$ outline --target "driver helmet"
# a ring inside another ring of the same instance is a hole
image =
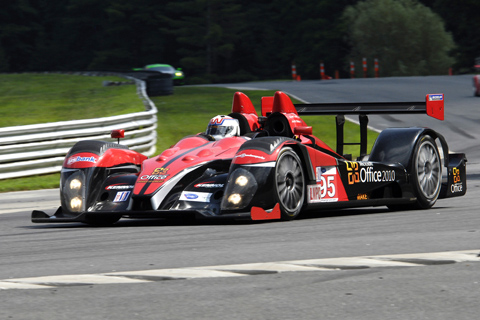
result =
[[[228,137],[239,136],[240,134],[240,129],[238,120],[226,115],[218,115],[211,119],[208,125],[207,129],[205,133],[211,136],[217,140]]]

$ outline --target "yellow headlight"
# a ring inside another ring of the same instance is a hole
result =
[[[70,185],[70,189],[80,189],[82,186],[82,182],[78,179],[73,179],[72,181],[71,179]]]
[[[236,194],[232,194],[228,197],[228,201],[233,204],[236,205],[237,205],[241,202],[242,198],[240,194],[234,193]]]
[[[79,211],[81,209],[82,205],[82,199],[78,197],[74,197],[76,198],[72,198],[70,202],[70,207],[71,205],[72,210],[77,211]]]
[[[235,181],[236,184],[243,187],[243,186],[247,185],[248,181],[248,178],[245,176],[242,175],[238,177]]]

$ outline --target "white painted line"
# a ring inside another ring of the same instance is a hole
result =
[[[331,269],[306,266],[297,265],[293,263],[253,263],[251,264],[240,264],[234,265],[214,266],[200,267],[197,269],[213,269],[217,270],[244,271],[259,271],[282,272],[305,271],[327,271]]]
[[[24,283],[17,283],[2,281],[0,281],[0,290],[15,289],[42,289],[55,288],[52,286],[39,285]]]
[[[133,279],[121,277],[107,276],[99,274],[80,274],[78,275],[64,275],[52,276],[36,277],[28,278],[8,279],[2,280],[5,282],[13,282],[21,284],[28,284],[52,286],[69,285],[80,285],[103,284],[132,283],[146,282],[146,281],[137,279]]]
[[[414,254],[404,254],[394,255],[376,256],[376,258],[385,259],[414,259],[437,260],[452,260],[458,262],[476,261],[480,261],[480,250],[466,250],[464,251],[441,252]]]
[[[176,269],[168,269],[146,270],[138,271],[120,272],[110,273],[104,274],[108,276],[141,277],[154,278],[158,277],[159,278],[163,277],[172,278],[186,278],[190,279],[197,278],[206,278],[229,277],[238,277],[244,275],[236,273],[223,271],[211,270],[205,270],[193,268],[180,268]]]
[[[343,267],[406,267],[419,266],[418,264],[403,262],[382,260],[378,260],[373,258],[364,257],[366,258],[359,257],[357,258],[351,257],[353,258],[343,258],[321,259],[305,260],[291,261],[287,263],[303,265],[314,265],[323,266],[327,267],[327,266],[340,268]]]
[[[0,290],[17,289],[31,289],[50,288],[60,286],[135,283],[148,283],[154,281],[209,278],[250,276],[260,274],[287,272],[319,272],[345,270],[356,268],[401,267],[416,267],[459,262],[480,262],[480,249],[470,250],[427,253],[405,254],[370,256],[334,258],[299,260],[259,263],[238,264],[214,266],[144,270],[106,273],[98,274],[60,275],[0,280]]]

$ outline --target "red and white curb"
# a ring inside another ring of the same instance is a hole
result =
[[[385,267],[416,267],[434,265],[452,264],[462,262],[480,262],[480,249],[472,250],[444,252],[388,255],[333,258],[285,261],[275,262],[212,266],[165,269],[160,269],[90,274],[62,275],[24,278],[8,279],[0,280],[0,290],[19,289],[45,289],[58,287],[88,285],[134,283],[146,283],[158,281],[229,277],[238,277],[264,274],[272,274],[286,272],[327,272],[357,269],[363,269]]]

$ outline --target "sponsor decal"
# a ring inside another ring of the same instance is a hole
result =
[[[395,181],[395,170],[374,170],[372,162],[358,162],[346,161],[346,167],[348,175],[348,184],[363,183],[371,183],[390,182]]]
[[[316,167],[316,179],[317,183],[321,181],[322,174],[326,172],[326,168],[322,167]]]
[[[348,174],[348,183],[351,184],[357,183],[360,181],[359,176],[359,167],[358,162],[354,162],[348,161],[346,162],[346,166]]]
[[[461,181],[460,171],[457,167],[453,168],[452,173],[453,171],[453,182],[456,183],[460,183]]]
[[[358,194],[357,196],[357,200],[368,200],[369,198],[370,197],[366,194]]]
[[[165,168],[161,167],[162,168],[156,168],[152,173],[152,175],[156,175],[165,174],[169,171],[169,168]]]
[[[169,171],[169,168],[165,168],[161,167],[162,168],[157,168],[150,174],[140,176],[140,178],[138,182],[152,182],[163,183],[165,179],[170,175],[166,173]]]
[[[140,181],[137,181],[141,183],[150,182],[155,182],[159,183],[164,182],[168,175],[144,175],[140,177]]]
[[[183,191],[181,195],[180,196],[179,200],[187,201],[202,202],[209,202],[212,194],[213,193],[199,192]]]
[[[224,186],[225,185],[220,183],[216,183],[213,181],[208,181],[210,182],[205,182],[199,183],[193,186],[196,188],[223,188]]]
[[[243,154],[236,155],[235,158],[240,158],[251,157],[253,158],[265,160],[265,157],[261,156],[259,156],[251,154],[241,153]]]
[[[78,156],[72,156],[67,160],[67,164],[70,165],[77,162],[87,162],[96,163],[97,159],[93,156],[86,157]]]
[[[443,95],[441,94],[429,94],[428,97],[429,101],[442,101],[443,99]]]
[[[461,170],[455,167],[452,171],[453,175],[453,183],[450,188],[452,193],[464,192],[463,191],[463,184],[461,180],[460,171]]]
[[[110,185],[105,188],[107,190],[126,190],[133,189],[134,187],[133,185],[129,185],[119,184],[117,185]]]
[[[330,202],[334,202],[338,201],[337,193],[337,183],[336,178],[337,176],[335,167],[316,167],[316,173],[317,185],[308,185],[308,196],[307,200],[309,203]]]
[[[127,200],[130,194],[130,191],[120,191],[119,193],[118,191],[113,201],[114,202],[123,202]]]
[[[325,175],[336,175],[337,171],[335,166],[329,166],[327,167],[316,167],[316,178],[317,182],[323,181],[322,180],[322,176]]]

